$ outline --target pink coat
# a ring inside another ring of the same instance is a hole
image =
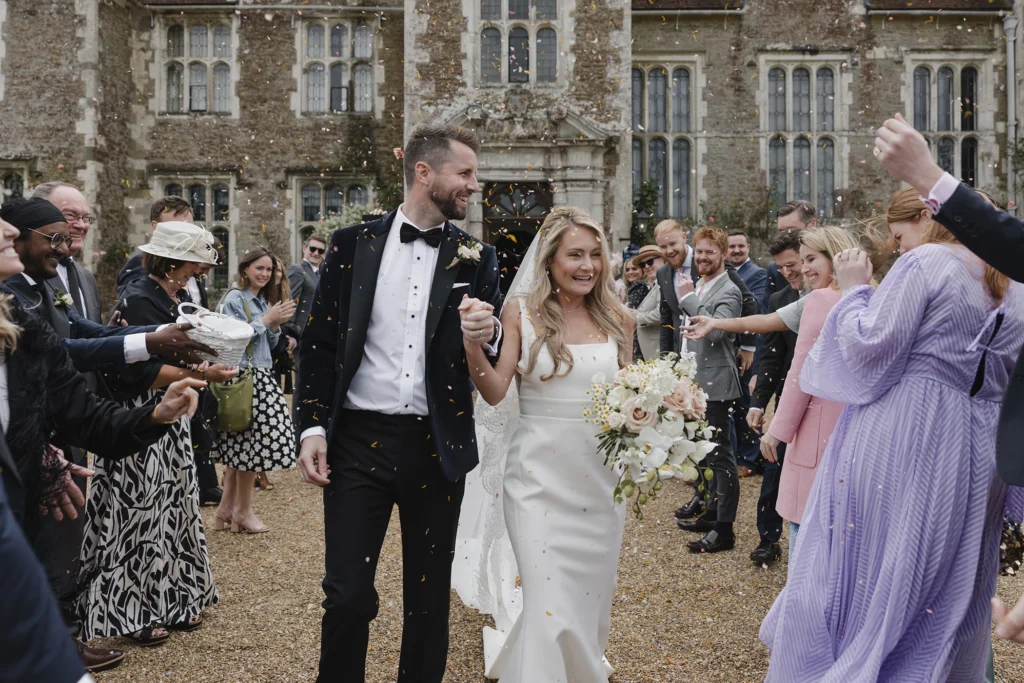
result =
[[[818,337],[831,310],[841,297],[841,292],[831,288],[817,289],[809,294],[800,321],[799,332],[791,367],[786,379],[784,391],[768,431],[771,435],[788,444],[782,469],[777,502],[777,511],[784,519],[799,524],[818,466],[844,405],[807,394],[800,388],[799,379],[804,363]]]

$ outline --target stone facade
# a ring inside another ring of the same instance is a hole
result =
[[[115,270],[148,233],[148,203],[167,190],[201,193],[206,225],[222,236],[228,261],[218,274],[221,282],[233,275],[238,253],[261,243],[294,260],[313,213],[334,210],[349,199],[394,208],[399,196],[401,165],[393,153],[417,122],[443,120],[475,128],[481,136],[480,181],[465,227],[504,247],[509,270],[546,210],[568,204],[583,206],[607,227],[618,248],[628,240],[637,186],[653,177],[663,188],[656,215],[764,230],[778,201],[806,195],[834,220],[868,216],[894,188],[872,157],[874,127],[896,110],[913,122],[916,93],[928,79],[928,136],[953,170],[1014,205],[1024,161],[1011,154],[1024,89],[1006,75],[1008,46],[1019,69],[1023,34],[1007,0],[632,0],[489,0],[321,0],[299,3],[278,0],[0,0],[0,180],[11,195],[49,179],[62,179],[83,187],[98,218],[82,258],[96,269],[109,296]],[[968,86],[976,91],[965,120],[959,95]],[[335,54],[336,26],[345,28],[346,52]],[[345,89],[330,88],[332,68],[343,69]],[[322,72],[323,88],[310,90],[310,80]]]

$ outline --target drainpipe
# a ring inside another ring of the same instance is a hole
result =
[[[1016,75],[1015,54],[1016,32],[1018,24],[1017,16],[1009,15],[1003,18],[1003,25],[1006,44],[1006,85],[1007,119],[1006,123],[1007,133],[1007,161],[1006,165],[1007,181],[1007,201],[1012,213],[1016,216],[1016,187],[1014,163],[1012,153],[1016,140],[1016,130],[1017,126],[1016,113]]]

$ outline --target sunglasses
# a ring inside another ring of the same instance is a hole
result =
[[[652,265],[656,262],[657,258],[652,258],[647,260],[641,261],[638,262],[638,265],[643,268]]]
[[[311,254],[322,254],[326,252],[326,248],[320,248],[311,246],[307,246],[307,248]]]
[[[55,251],[59,249],[61,245],[66,243],[69,248],[71,247],[73,241],[72,237],[64,235],[60,233],[56,233],[52,235],[48,235],[37,230],[33,229],[29,229],[29,231],[42,236],[48,239],[50,243],[51,249]]]

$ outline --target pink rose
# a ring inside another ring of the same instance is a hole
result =
[[[626,426],[631,432],[638,433],[645,427],[654,426],[658,421],[658,416],[657,411],[649,411],[645,410],[639,396],[634,396],[624,402],[621,410],[626,419]]]
[[[694,419],[703,419],[707,410],[707,396],[701,389],[695,389],[692,396],[692,414],[690,417]]]
[[[696,387],[690,381],[681,379],[675,382],[672,393],[665,396],[662,403],[667,407],[686,416],[690,416],[694,409],[693,401]]]

